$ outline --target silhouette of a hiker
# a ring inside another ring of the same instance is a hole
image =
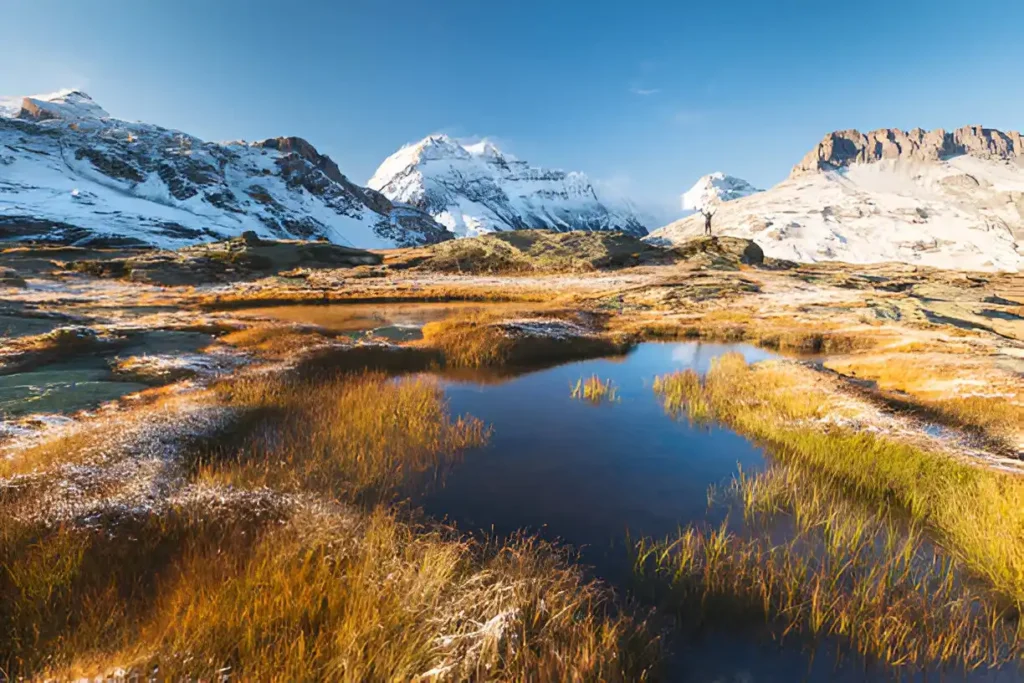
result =
[[[705,220],[704,234],[707,236],[712,236],[712,218],[715,212],[706,210],[704,209],[700,209],[700,213],[704,216]]]

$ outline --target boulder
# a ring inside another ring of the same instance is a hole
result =
[[[760,266],[764,264],[764,253],[760,246],[750,239],[722,236],[693,238],[677,246],[673,250],[680,259],[702,267],[718,269],[738,269],[740,265]]]

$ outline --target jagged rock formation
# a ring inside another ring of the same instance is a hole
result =
[[[789,178],[769,190],[718,204],[713,223],[714,234],[753,239],[768,257],[803,262],[834,260],[859,263],[895,261],[954,269],[1019,271],[1024,265],[1024,152],[1020,134],[968,126],[952,132],[915,130],[906,133],[887,129],[864,134],[852,130],[831,133],[794,168]],[[647,240],[660,245],[679,244],[704,232],[704,218],[695,214],[656,230]]]
[[[1007,132],[975,126],[965,126],[951,132],[940,129],[928,131],[918,128],[908,131],[893,129],[881,129],[864,133],[854,130],[835,131],[829,134],[793,168],[791,176],[825,170],[834,170],[856,164],[891,159],[937,162],[958,155],[968,155],[976,158],[995,160],[1011,160],[1024,159],[1024,140],[1019,132]]]
[[[46,96],[0,99],[0,240],[35,239],[75,243],[144,244],[171,248],[211,239],[229,238],[249,229],[266,238],[325,238],[335,243],[368,248],[418,245],[450,239],[451,235],[426,214],[409,207],[396,207],[382,194],[349,181],[331,159],[300,138],[284,137],[255,142],[208,143],[187,134],[144,123],[132,123],[113,118],[83,92],[63,91]]]
[[[474,236],[497,231],[526,229],[575,230],[618,230],[637,236],[648,232],[633,207],[601,199],[585,174],[535,167],[503,152],[490,142],[464,145],[445,135],[434,135],[401,149],[383,162],[367,184],[395,202],[427,212],[459,237]]]

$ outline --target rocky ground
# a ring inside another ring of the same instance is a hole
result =
[[[765,260],[756,245],[744,240],[702,239],[672,250],[657,249],[627,236],[532,233],[512,233],[421,248],[370,254],[316,243],[272,243],[241,239],[201,248],[142,254],[38,248],[8,249],[0,254],[4,292],[0,313],[0,373],[10,386],[13,376],[86,357],[104,359],[89,369],[129,389],[204,378],[232,370],[246,352],[217,341],[222,334],[264,323],[237,310],[271,304],[448,301],[519,302],[524,309],[542,307],[599,314],[601,333],[630,339],[677,338],[741,340],[829,361],[819,365],[855,392],[889,409],[954,420],[934,407],[959,398],[998,402],[1007,416],[1023,409],[1019,382],[1024,371],[1024,276],[946,271],[895,264],[856,267],[837,263],[802,265]],[[878,367],[923,365],[943,370],[933,378],[918,372],[911,383],[882,375]],[[1021,446],[1020,430],[999,436],[1005,452]],[[209,273],[195,263],[232,263],[233,272]]]

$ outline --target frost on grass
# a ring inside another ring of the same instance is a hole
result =
[[[11,501],[9,513],[20,520],[53,523],[85,519],[101,511],[115,508],[143,511],[165,503],[166,499],[183,486],[184,478],[180,461],[184,449],[204,438],[212,438],[229,425],[237,413],[232,409],[212,405],[201,397],[181,396],[135,411],[119,411],[57,430],[43,440],[16,440],[0,451],[0,475],[0,497]]]
[[[214,353],[189,353],[141,355],[118,359],[113,365],[114,373],[120,377],[149,383],[158,384],[193,378],[208,380],[236,368],[245,361],[240,354],[230,353],[223,348]]]
[[[560,340],[570,340],[592,335],[592,331],[575,322],[551,318],[549,319],[528,319],[506,320],[495,324],[495,327],[510,337],[542,337]]]

